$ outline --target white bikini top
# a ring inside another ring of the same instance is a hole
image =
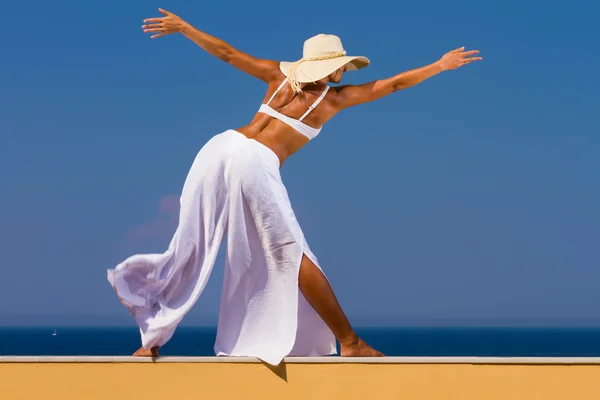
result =
[[[258,111],[266,114],[283,122],[305,136],[310,140],[316,137],[320,132],[322,127],[316,128],[311,127],[302,122],[305,117],[314,109],[315,109],[325,96],[329,89],[327,84],[320,96],[299,119],[295,119],[280,113],[269,106],[270,103],[287,82],[289,78],[286,78],[273,94],[266,104],[261,105]]]

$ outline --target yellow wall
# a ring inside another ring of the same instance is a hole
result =
[[[27,363],[0,363],[0,400],[25,399],[109,399],[171,399],[175,400],[194,399],[372,399],[517,400],[571,400],[600,399],[600,365],[499,365],[477,364],[371,364],[331,363],[319,364],[289,363],[275,372],[261,363]]]

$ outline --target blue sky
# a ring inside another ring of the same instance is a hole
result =
[[[462,46],[481,50],[483,61],[436,77],[416,87],[342,113],[325,126],[319,137],[287,161],[281,171],[299,220],[350,319],[358,325],[489,324],[599,325],[600,255],[600,128],[598,86],[600,28],[596,20],[600,6],[592,2],[474,1],[393,3],[380,1],[302,2],[261,1],[260,5],[230,0],[205,4],[180,1],[125,3],[110,0],[100,3],[34,0],[3,5],[5,35],[0,45],[3,82],[0,94],[0,254],[0,325],[133,325],[106,281],[106,270],[133,253],[165,251],[175,226],[176,200],[195,154],[212,135],[248,123],[264,95],[265,85],[209,56],[181,35],[150,40],[141,30],[142,19],[159,15],[158,6],[173,11],[199,28],[259,57],[290,61],[300,58],[303,40],[320,32],[340,35],[348,53],[368,56],[372,63],[367,69],[346,74],[344,83],[366,82],[434,62],[447,51]],[[216,324],[223,260],[220,256],[208,286],[184,325]]]

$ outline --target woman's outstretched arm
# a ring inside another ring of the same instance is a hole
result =
[[[165,17],[144,19],[143,32],[153,33],[152,39],[173,33],[181,33],[207,52],[212,55],[228,63],[246,73],[268,83],[278,76],[279,70],[279,64],[277,61],[260,59],[254,57],[235,48],[224,41],[199,30],[176,15],[163,9],[159,8],[159,10]]]
[[[341,86],[337,89],[339,94],[339,108],[341,109],[376,100],[395,92],[418,84],[444,71],[456,69],[473,61],[481,60],[481,57],[468,57],[479,53],[477,50],[467,51],[463,47],[451,51],[447,53],[439,60],[426,66],[401,73],[389,78],[378,80],[360,85],[351,85]]]

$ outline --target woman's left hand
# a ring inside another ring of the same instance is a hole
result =
[[[163,9],[159,8],[159,11],[165,15],[165,17],[157,18],[153,18],[145,19],[144,22],[149,24],[142,25],[142,29],[144,29],[144,32],[151,33],[157,33],[153,35],[152,34],[151,39],[157,38],[164,35],[169,34],[181,32],[184,27],[186,23],[178,16],[174,14]]]

